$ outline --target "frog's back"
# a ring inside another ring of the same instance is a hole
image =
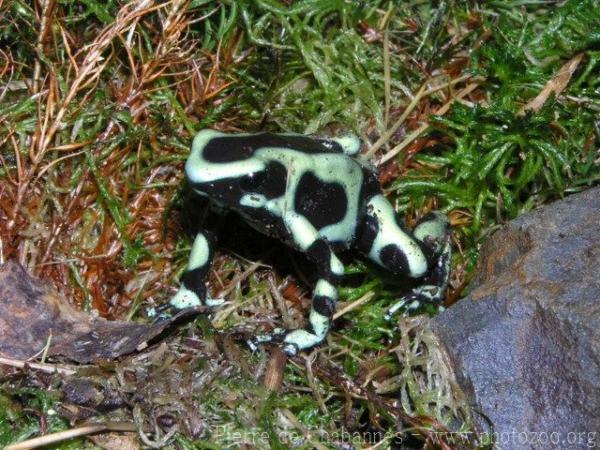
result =
[[[371,171],[347,155],[345,144],[351,149],[358,148],[352,140],[338,141],[311,138],[299,135],[282,135],[266,133],[229,135],[206,129],[197,135],[192,146],[192,153],[186,164],[186,172],[196,191],[240,213],[257,229],[287,240],[282,220],[285,214],[293,213],[304,217],[327,240],[342,247],[349,247],[355,238],[358,219],[363,213],[365,190],[372,190],[374,175]]]
[[[223,163],[243,161],[253,156],[258,149],[265,148],[276,148],[294,150],[307,154],[326,153],[342,153],[344,150],[341,145],[332,140],[318,139],[296,134],[275,134],[266,132],[253,134],[249,133],[227,134],[213,130],[203,130],[196,135],[192,148],[192,152],[196,149],[201,152],[202,158],[208,163]]]

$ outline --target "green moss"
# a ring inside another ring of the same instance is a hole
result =
[[[62,418],[57,414],[58,402],[57,395],[53,392],[31,387],[23,387],[14,389],[8,388],[3,389],[4,394],[0,394],[0,445],[6,445],[19,442],[36,436],[40,434],[40,417],[43,417],[47,433],[53,433],[67,430],[69,426],[68,421]],[[58,450],[66,450],[82,448],[83,441],[79,438],[47,447]]]

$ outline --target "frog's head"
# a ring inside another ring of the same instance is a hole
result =
[[[449,223],[446,217],[439,213],[430,213],[422,218],[411,233],[404,227],[391,206],[381,194],[370,199],[367,206],[367,212],[357,242],[357,248],[372,260],[392,273],[407,275],[414,278],[422,277],[429,269],[446,244],[449,233]]]
[[[410,239],[410,233],[396,220],[394,224],[381,227],[378,231],[380,235],[377,240],[379,244],[379,256],[380,264],[392,273],[398,273],[407,274],[412,277],[420,277],[425,274],[438,258],[446,243],[450,232],[450,226],[448,220],[443,214],[432,212],[423,217],[414,228],[412,234],[415,239]]]

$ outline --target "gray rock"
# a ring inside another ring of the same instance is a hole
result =
[[[600,187],[572,196],[522,216],[495,232],[483,246],[477,272],[468,296],[433,320],[433,329],[448,354],[458,381],[479,414],[478,426],[483,431],[495,434],[498,449],[584,449],[600,447]]]

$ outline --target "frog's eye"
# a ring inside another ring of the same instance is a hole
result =
[[[256,172],[250,173],[243,177],[240,181],[240,187],[242,191],[247,192],[255,192],[259,190],[259,189],[264,183],[266,179],[266,173],[262,171],[260,172]]]
[[[423,243],[432,254],[437,255],[442,249],[450,233],[450,224],[447,217],[440,213],[436,212],[431,212],[423,217],[414,228],[413,233],[416,239]]]

